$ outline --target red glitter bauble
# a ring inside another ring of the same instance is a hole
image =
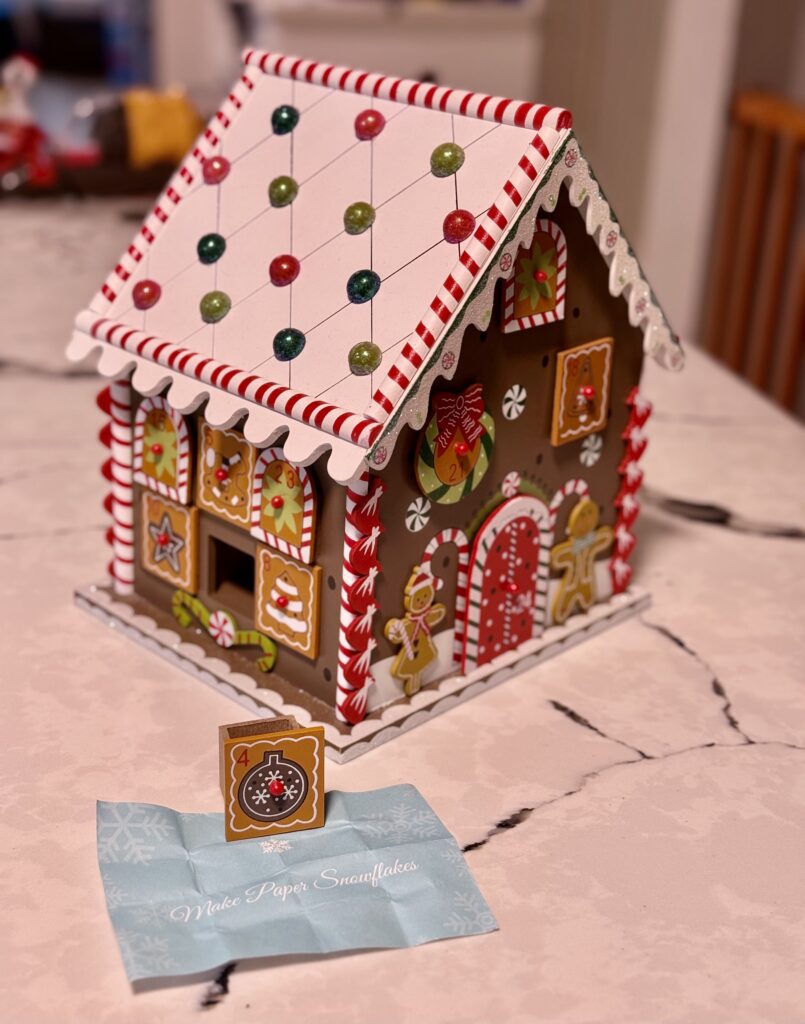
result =
[[[135,284],[132,291],[132,296],[135,307],[140,310],[146,310],[154,306],[158,301],[161,296],[161,287],[155,280],[145,279]]]
[[[276,509],[281,509],[284,505],[284,498],[280,495],[276,495],[271,498],[271,506]]]
[[[276,597],[276,603],[279,608],[284,608],[288,606],[289,600],[287,596],[281,594]]]
[[[222,156],[214,156],[205,159],[202,164],[202,174],[205,183],[211,185],[220,184],[226,177],[230,170],[230,162]]]
[[[297,278],[300,271],[300,262],[296,257],[290,254],[282,254],[275,257],[271,262],[269,266],[269,276],[272,283],[276,286],[281,287],[289,285]]]
[[[386,123],[385,118],[379,111],[371,109],[366,109],[358,114],[355,119],[355,132],[358,139],[362,141],[367,141],[373,139],[378,136],[383,129]]]
[[[215,472],[215,476],[218,481],[222,482],[229,478],[229,473],[227,469],[223,467],[219,467]]]
[[[155,443],[151,445],[151,450],[153,454],[157,457],[161,456],[163,453],[163,446],[159,443]]]
[[[269,784],[268,788],[271,795],[275,797],[281,796],[285,791],[284,783],[279,779],[273,779]]]
[[[546,282],[548,276],[545,270],[539,269],[534,275],[535,280],[540,283]]]
[[[164,547],[169,543],[170,539],[169,534],[162,532],[157,535],[157,540],[160,547]]]
[[[453,244],[461,243],[471,236],[476,226],[476,219],[468,210],[458,209],[447,214],[443,223],[443,234],[446,241]]]
[[[469,452],[469,445],[464,442],[458,442],[455,446],[455,451],[458,456],[461,457],[465,455]]]

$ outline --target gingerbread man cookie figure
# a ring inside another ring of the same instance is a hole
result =
[[[557,624],[563,623],[574,610],[586,611],[594,604],[596,597],[594,570],[595,555],[605,550],[612,543],[613,531],[609,526],[599,526],[599,507],[592,499],[584,497],[570,512],[567,528],[568,540],[553,546],[551,553],[551,564],[554,569],[565,570],[553,602],[553,621]]]
[[[390,670],[392,675],[402,681],[405,694],[410,696],[418,692],[422,684],[421,676],[424,670],[438,655],[431,634],[432,628],[444,618],[446,611],[444,604],[433,603],[438,585],[436,580],[430,573],[416,565],[405,587],[403,601],[405,612],[404,617],[389,619],[384,628],[384,634],[392,643],[401,644],[401,649],[395,657]]]

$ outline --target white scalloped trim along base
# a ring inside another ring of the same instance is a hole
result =
[[[651,597],[643,588],[633,586],[627,591],[595,605],[588,613],[571,617],[564,625],[549,627],[541,637],[531,641],[464,676],[450,677],[404,701],[386,707],[379,717],[365,720],[343,734],[331,724],[316,722],[305,708],[286,702],[270,688],[258,687],[252,677],[233,671],[225,661],[207,655],[201,648],[169,629],[161,628],[148,616],[136,614],[130,606],[117,600],[102,587],[93,585],[77,589],[74,596],[77,606],[179,668],[193,675],[254,713],[256,717],[293,715],[302,726],[324,724],[326,756],[337,763],[345,763],[514,676],[522,673],[647,608]]]

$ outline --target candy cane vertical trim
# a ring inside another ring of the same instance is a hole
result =
[[[557,321],[564,318],[565,310],[565,290],[567,267],[567,244],[561,228],[553,221],[543,218],[538,218],[535,223],[534,234],[541,232],[548,233],[555,242],[557,257],[557,264],[555,304],[553,309],[532,315],[518,318],[514,316],[514,310],[517,288],[515,277],[517,261],[511,279],[505,283],[504,293],[502,328],[505,334]]]
[[[311,475],[307,469],[288,462],[281,448],[274,447],[263,450],[257,459],[253,477],[251,520],[251,535],[266,544],[309,565],[313,559],[314,526],[316,503],[316,496]],[[301,542],[299,546],[288,542],[263,529],[260,525],[262,510],[262,493],[265,471],[268,465],[275,461],[287,462],[298,475],[302,489],[303,504],[302,519]]]
[[[135,417],[133,450],[134,458],[134,481],[182,505],[188,504],[189,498],[190,442],[185,418],[170,406],[164,398],[157,396],[143,399],[139,406]],[[155,410],[162,411],[168,416],[177,434],[177,467],[176,486],[172,487],[146,474],[143,470],[144,440],[145,421],[149,413]]]
[[[428,543],[420,561],[421,567],[433,573],[431,567],[431,561],[437,549],[444,544],[451,543],[455,544],[458,552],[457,565],[458,566],[454,616],[454,629],[453,660],[454,664],[461,664],[464,641],[469,580],[470,545],[465,533],[459,529],[449,528],[438,532]]]
[[[364,471],[353,484],[346,489],[345,539],[343,552],[341,598],[339,626],[339,649],[337,674],[336,717],[338,721],[345,723],[351,722],[344,712],[346,706],[356,691],[366,687],[371,679],[368,662],[371,656],[371,649],[368,649],[365,668],[365,682],[363,687],[354,685],[348,678],[346,670],[349,662],[361,653],[351,648],[347,638],[348,630],[361,615],[351,606],[350,589],[361,579],[361,575],[353,571],[351,562],[352,550],[355,544],[364,538],[362,532],[349,521],[349,517],[361,499],[368,495],[370,475],[368,471]]]
[[[580,498],[589,497],[590,490],[589,486],[583,479],[577,478],[568,481],[555,493],[550,503],[549,510],[551,518],[551,527],[554,531],[558,510],[566,498],[576,494]]]
[[[484,569],[489,550],[498,534],[515,520],[523,516],[533,519],[539,533],[539,551],[536,578],[536,595],[532,628],[532,639],[541,636],[546,623],[550,552],[553,540],[554,518],[550,510],[541,500],[529,495],[517,495],[496,508],[480,528],[474,540],[467,609],[467,620],[462,659],[464,673],[474,670],[477,665]]]
[[[133,440],[131,407],[132,401],[132,389],[128,378],[111,381],[109,390],[111,439],[110,444],[109,477],[112,483],[111,500],[113,557],[110,568],[115,594],[130,595],[134,590],[134,533],[133,500],[132,449]]]
[[[614,595],[627,590],[632,578],[632,569],[629,560],[637,543],[633,529],[640,512],[640,505],[637,494],[642,484],[643,473],[638,464],[644,452],[648,442],[644,427],[652,411],[652,404],[640,394],[638,388],[634,387],[626,400],[630,410],[630,416],[622,436],[625,443],[624,455],[618,468],[621,479],[621,487],[614,503],[617,511],[617,517],[614,529],[614,549],[609,565]]]

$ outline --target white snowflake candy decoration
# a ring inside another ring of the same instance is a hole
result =
[[[527,394],[526,390],[522,385],[516,384],[508,388],[504,395],[502,403],[502,409],[504,417],[509,420],[514,420],[521,416],[524,410]]]
[[[515,471],[511,471],[504,478],[501,485],[501,491],[504,496],[508,498],[516,496],[519,492],[521,484],[521,475]]]
[[[586,467],[591,467],[595,465],[601,457],[603,446],[603,440],[600,434],[590,434],[582,441],[579,457],[581,463]]]
[[[405,524],[408,530],[414,533],[423,529],[429,521],[431,508],[431,503],[423,496],[412,501],[409,505],[406,512]]]

